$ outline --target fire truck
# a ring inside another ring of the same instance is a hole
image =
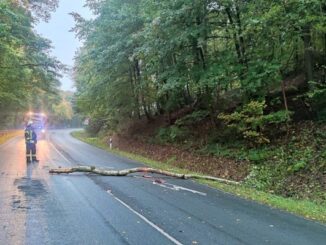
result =
[[[41,112],[28,112],[26,115],[25,120],[23,120],[27,123],[28,121],[32,121],[34,130],[37,135],[38,139],[44,139],[46,135],[47,131],[47,117],[45,113]]]

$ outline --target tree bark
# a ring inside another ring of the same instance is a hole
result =
[[[242,56],[241,53],[240,44],[239,44],[236,32],[234,29],[235,29],[235,27],[231,11],[229,7],[228,6],[225,10],[226,12],[231,26],[233,37],[235,48],[238,58],[239,63],[242,64],[243,64]]]
[[[238,5],[236,3],[235,7],[236,11],[236,18],[238,26],[238,29],[239,43],[241,54],[243,64],[248,68],[247,60],[246,55],[245,43],[243,35],[243,31],[241,19],[240,14],[240,9]]]
[[[139,97],[138,93],[136,89],[136,81],[134,81],[133,76],[134,78],[133,73],[133,71],[131,65],[129,65],[129,77],[132,91],[133,91],[134,100],[135,102],[135,106],[134,108],[136,111],[138,119],[142,118],[141,117],[140,114]]]
[[[303,32],[302,36],[304,43],[304,62],[305,70],[307,81],[312,81],[313,79],[313,48],[311,44],[311,33],[310,26],[306,26],[303,28]]]
[[[141,89],[143,88],[139,89],[139,92],[141,104],[144,111],[145,115],[147,119],[147,121],[151,121],[151,115],[147,106],[144,94],[142,90],[144,89]],[[134,66],[135,80],[137,81],[138,85],[141,83],[141,69],[139,64],[139,60],[137,59],[136,58]]]
[[[51,169],[50,168],[49,173],[54,174],[67,174],[77,172],[85,172],[92,173],[105,176],[126,176],[130,174],[139,172],[144,173],[153,173],[184,179],[197,179],[210,180],[225,183],[232,184],[236,184],[234,185],[241,184],[238,182],[224,179],[211,176],[205,176],[194,174],[180,174],[172,172],[162,170],[158,169],[142,167],[136,168],[127,169],[119,170],[111,170],[99,168],[97,168],[94,166],[75,166],[77,167]]]

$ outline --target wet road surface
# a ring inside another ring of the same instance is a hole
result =
[[[120,169],[141,166],[141,163],[118,157],[72,138],[69,130],[50,131],[47,138],[38,142],[38,157],[41,162],[26,165],[25,160],[25,149],[23,137],[17,137],[0,146],[0,244],[164,244],[294,244],[298,245],[317,244],[326,244],[326,226],[274,209],[221,192],[188,180],[180,180],[163,176],[138,174],[126,177],[105,177],[79,173],[68,175],[49,175],[47,170],[60,166],[69,166],[84,164],[116,169]]]

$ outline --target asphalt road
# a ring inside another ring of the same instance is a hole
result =
[[[188,180],[181,180],[155,175],[136,174],[126,177],[105,177],[88,174],[49,175],[48,170],[53,167],[85,164],[108,168],[121,169],[140,166],[140,163],[118,157],[79,141],[71,137],[68,130],[50,131],[46,140],[38,141],[38,157],[41,163],[25,164],[25,144],[22,137],[15,138],[0,146],[0,244],[138,244],[142,245],[167,244],[251,244],[293,244],[297,245],[326,244],[326,226],[228,194]]]

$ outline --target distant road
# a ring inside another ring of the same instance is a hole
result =
[[[141,166],[142,164],[116,156],[72,138],[69,130],[52,130],[46,139],[38,142],[38,156],[40,163],[26,165],[25,160],[25,149],[23,137],[17,137],[0,146],[0,244],[138,244],[142,245],[171,244],[248,244],[321,245],[326,244],[326,226],[228,194],[191,181],[149,174],[136,174],[126,177],[106,177],[87,174],[49,175],[48,170],[55,167],[82,164],[95,165],[101,167],[120,169]]]

